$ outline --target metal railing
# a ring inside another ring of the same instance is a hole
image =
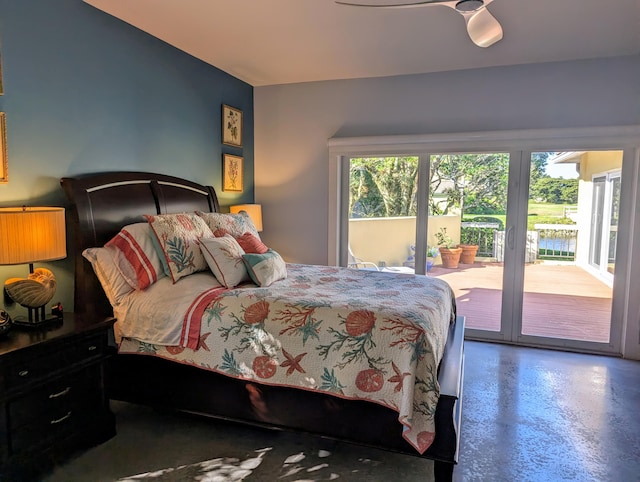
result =
[[[534,262],[538,259],[575,261],[577,234],[577,225],[536,224],[533,231],[527,231],[526,253],[525,262]],[[498,223],[476,222],[462,222],[461,227],[461,243],[479,245],[478,256],[483,257],[492,257],[500,262],[504,260],[504,254],[505,232]]]
[[[575,260],[578,226],[574,225],[546,224],[535,224],[534,227],[539,234],[538,247],[538,255],[539,259],[551,259],[571,261]]]
[[[483,222],[461,222],[461,244],[473,244],[479,246],[477,256],[484,257],[494,257],[494,234],[500,227],[499,223]]]

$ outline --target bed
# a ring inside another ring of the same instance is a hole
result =
[[[237,322],[235,326],[212,326],[212,318],[201,318],[188,330],[183,322],[181,338],[163,339],[162,343],[134,336],[137,314],[154,328],[164,314],[162,309],[144,317],[135,303],[125,311],[116,306],[120,325],[125,327],[125,337],[117,338],[119,349],[110,366],[109,392],[112,399],[183,411],[278,429],[289,429],[434,460],[435,480],[451,480],[458,457],[464,360],[464,317],[455,317],[455,305],[452,301],[450,311],[434,309],[427,296],[416,296],[419,290],[444,291],[440,297],[446,299],[445,289],[421,276],[379,273],[341,268],[289,264],[286,278],[263,288],[248,282],[231,289],[220,287],[212,273],[198,272],[174,284],[165,277],[136,297],[141,299],[155,291],[161,297],[188,285],[206,286],[208,298],[202,304],[221,321],[220,313]],[[63,178],[60,182],[71,204],[69,213],[74,239],[75,273],[74,311],[90,313],[98,318],[112,316],[115,311],[83,250],[105,246],[123,227],[146,221],[144,216],[180,213],[218,213],[220,209],[214,188],[168,175],[140,172],[106,172]],[[407,320],[371,311],[392,309],[396,297],[402,305],[413,299],[423,314],[438,313],[440,318],[452,317],[441,330],[442,347],[417,348],[415,337],[406,336]],[[250,312],[260,329],[262,339],[268,339],[282,357],[278,365],[269,365],[269,343],[260,346],[261,356],[254,358],[253,366],[240,358],[257,347],[247,343],[246,324],[238,322]],[[365,306],[347,307],[340,293],[352,298],[348,287],[368,284],[376,293]],[[266,315],[258,315],[266,305],[281,323],[280,336],[299,344],[288,350],[264,328]],[[323,302],[313,306],[314,315],[306,326],[285,324],[297,318],[290,308],[308,307],[309,296]],[[375,344],[393,349],[424,373],[408,373],[398,359],[384,359]],[[363,362],[355,377],[356,394],[335,374],[355,366]],[[387,323],[375,332],[389,337],[384,342],[367,338],[373,322],[371,312]],[[410,389],[414,399],[402,400],[407,380],[410,385],[433,386],[428,390]],[[207,346],[219,334],[233,348]],[[218,362],[201,361],[196,355],[217,352]],[[327,355],[334,351],[343,358],[327,367]],[[434,361],[424,369],[420,361],[432,350]],[[335,317],[335,327],[322,331],[317,327]],[[294,296],[300,296],[303,304],[291,305]],[[317,334],[326,331],[325,339],[318,338]],[[258,357],[263,364],[256,368]]]

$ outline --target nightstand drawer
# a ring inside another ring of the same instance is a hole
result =
[[[44,377],[48,376],[55,371],[64,368],[68,365],[73,362],[73,355],[67,350],[54,351],[44,352],[32,357],[24,357],[13,359],[7,368],[6,389],[11,390],[35,382]]]
[[[73,376],[68,376],[52,382],[24,396],[11,401],[8,405],[9,421],[9,430],[13,431],[25,425],[38,423],[41,418],[46,424],[52,419],[59,418],[67,412],[82,403],[87,399],[94,400],[99,398],[101,394],[99,380],[99,367],[97,366],[82,371]]]
[[[46,446],[52,441],[68,434],[72,434],[93,429],[92,426],[102,413],[99,396],[77,401],[64,409],[60,407],[48,413],[48,417],[36,419],[33,423],[23,426],[18,430],[10,432],[11,448],[11,454],[15,455],[26,450],[31,451],[40,446]]]
[[[74,362],[79,362],[90,359],[97,356],[101,356],[106,351],[107,343],[107,337],[106,333],[99,333],[79,340],[74,346],[74,351],[73,355],[75,359]]]

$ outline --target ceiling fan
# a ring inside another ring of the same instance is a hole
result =
[[[465,20],[468,34],[473,42],[480,47],[489,47],[503,38],[503,32],[500,24],[487,9],[487,5],[494,0],[356,0],[352,1],[346,0],[335,0],[336,4],[351,6],[362,7],[385,8],[409,8],[433,5],[443,5],[452,8],[463,16]]]

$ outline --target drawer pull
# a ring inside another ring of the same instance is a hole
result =
[[[67,395],[70,392],[71,388],[72,387],[66,387],[65,389],[57,393],[54,393],[49,395],[49,399],[54,399],[63,396]]]
[[[97,346],[93,345],[92,345],[88,347],[88,351],[93,351],[97,349]]]
[[[23,370],[19,372],[19,376],[24,377],[28,375],[29,374],[29,370]]]
[[[52,425],[60,423],[71,417],[72,412],[70,411],[68,411],[66,415],[60,418],[55,420],[51,420],[50,423]]]

